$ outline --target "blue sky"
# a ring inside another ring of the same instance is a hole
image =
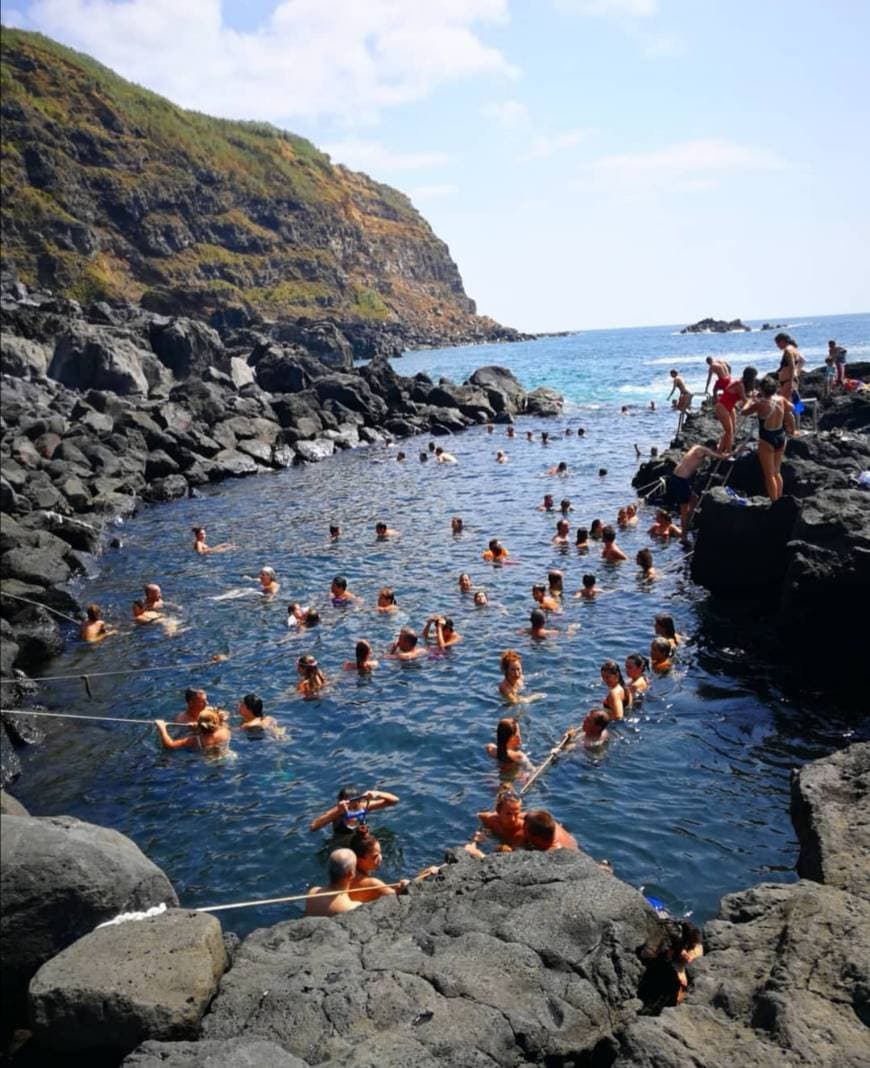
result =
[[[522,329],[543,330],[687,322],[707,315],[753,318],[863,311],[870,309],[868,175],[870,168],[870,76],[865,52],[870,35],[870,2],[852,0],[445,0],[152,0],[12,0],[3,7],[3,23],[37,29],[95,56],[115,70],[181,104],[217,115],[265,119],[307,136],[339,161],[406,191],[449,246],[480,311]]]

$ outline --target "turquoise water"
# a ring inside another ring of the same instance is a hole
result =
[[[380,786],[401,796],[400,806],[371,818],[384,847],[383,877],[392,880],[439,860],[444,847],[467,841],[498,787],[498,774],[484,750],[504,709],[498,699],[499,653],[512,646],[523,654],[528,688],[546,695],[521,714],[526,748],[535,762],[603,696],[599,664],[649,647],[655,612],[671,611],[687,641],[673,677],[656,683],[640,712],[616,728],[604,753],[571,753],[548,771],[527,801],[550,808],[593,856],[610,858],[618,875],[702,920],[714,912],[720,895],[763,879],[791,880],[797,850],[788,816],[788,769],[868,732],[828,709],[820,697],[791,695],[779,670],[754,659],[738,630],[721,626],[685,574],[683,549],[653,546],[660,581],[644,587],[632,562],[613,567],[550,545],[556,518],[535,510],[545,491],[572,499],[571,530],[599,516],[608,522],[631,496],[635,444],[665,446],[675,421],[664,403],[669,365],[701,370],[707,350],[766,367],[774,364],[771,334],[683,337],[660,329],[599,332],[508,346],[485,346],[406,355],[396,366],[405,374],[421,369],[458,378],[483,362],[506,364],[528,387],[545,381],[563,390],[574,405],[562,421],[519,420],[518,431],[547,429],[557,438],[547,447],[475,428],[450,441],[459,466],[441,467],[415,459],[426,438],[403,443],[409,462],[397,464],[394,449],[359,449],[321,464],[227,484],[198,498],[146,509],[117,530],[125,546],[102,557],[75,592],[98,602],[125,632],[99,646],[85,648],[72,639],[50,674],[146,669],[138,674],[92,679],[92,701],[77,679],[46,684],[46,705],[80,713],[171,719],[183,706],[182,689],[201,684],[213,702],[234,710],[243,694],[255,690],[290,733],[286,742],[234,738],[231,760],[159,751],[152,727],[51,722],[49,742],[27,756],[17,793],[34,814],[66,813],[119,829],[164,868],[189,907],[294,893],[321,879],[329,839],[306,829],[311,818],[331,803],[339,785]],[[464,641],[445,656],[403,665],[386,660],[369,679],[341,670],[359,637],[368,637],[382,654],[401,624],[421,626],[433,611],[452,615]],[[553,565],[563,569],[568,593],[556,640],[536,645],[519,633],[532,606],[530,588]],[[868,351],[870,316],[811,321],[792,330],[811,357],[832,335],[855,354]],[[130,603],[148,580],[160,582],[182,625],[176,636],[126,625]],[[296,657],[307,650],[317,655],[332,685],[321,700],[305,703],[294,692]],[[224,926],[241,933],[294,914],[295,905],[223,913]],[[284,606],[291,599],[320,606],[323,625],[301,638],[287,634]],[[255,594],[217,601],[222,592],[248,588],[263,564],[275,566],[282,587],[276,600],[266,604]],[[203,559],[191,552],[190,526],[205,524],[211,542],[235,541],[238,551]],[[348,610],[329,605],[328,583],[341,572],[364,605]],[[462,570],[488,591],[491,606],[477,610],[456,588]],[[516,563],[496,570],[480,554],[492,536],[502,537]],[[591,605],[570,598],[587,570],[607,592]],[[378,588],[393,585],[401,609],[391,618],[373,612]],[[642,510],[639,528],[618,538],[632,561],[652,516]],[[660,411],[620,416],[621,403],[646,403],[655,394]],[[401,533],[396,541],[376,543],[373,525],[382,518]],[[212,668],[184,669],[220,650],[232,659]],[[568,479],[547,478],[543,472],[562,458],[570,464]],[[458,539],[450,533],[450,516],[463,516],[467,532]],[[556,436],[566,423],[586,428],[585,438]],[[335,544],[326,537],[329,522],[340,522],[344,536]],[[511,462],[495,465],[497,448],[506,448]]]

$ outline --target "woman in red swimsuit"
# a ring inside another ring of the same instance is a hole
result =
[[[740,380],[729,380],[719,393],[715,409],[715,413],[723,428],[723,432],[716,449],[721,453],[730,453],[733,443],[736,430],[736,417],[735,406],[740,402],[745,402],[754,388],[757,376],[757,370],[750,366],[745,368]]]

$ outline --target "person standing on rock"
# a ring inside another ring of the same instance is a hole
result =
[[[308,893],[305,906],[305,915],[309,917],[329,917],[347,912],[359,907],[363,902],[352,899],[348,893],[356,873],[357,864],[355,854],[348,848],[338,848],[330,854],[328,862],[328,874],[329,882],[324,886],[313,886]],[[322,894],[331,896],[316,896]]]
[[[713,357],[707,357],[705,362],[708,366],[708,374],[704,392],[707,394],[710,392],[710,384],[714,375],[716,375],[717,380],[713,387],[713,397],[715,398],[717,394],[727,387],[730,382],[731,370],[730,366],[726,361],[714,359]]]
[[[718,452],[729,453],[733,445],[736,432],[736,406],[738,402],[745,403],[755,386],[758,371],[753,367],[749,366],[744,369],[741,379],[730,381],[719,395],[714,412],[723,428],[723,433],[717,445]]]
[[[773,340],[781,352],[781,361],[777,374],[779,385],[779,392],[783,399],[797,403],[798,398],[799,376],[805,361],[797,346],[796,341],[789,335],[785,333],[778,333]]]
[[[846,361],[847,349],[837,344],[835,340],[831,339],[828,343],[828,349],[829,357],[833,360],[836,374],[836,379],[835,384],[841,386],[845,385],[846,371]]]
[[[765,376],[760,385],[758,397],[745,405],[742,410],[743,415],[758,414],[758,457],[770,501],[781,499],[783,487],[781,469],[787,434],[794,434],[794,408],[791,401],[782,396],[782,390],[777,396],[777,384],[771,376]]]
[[[677,409],[680,413],[684,413],[690,408],[693,395],[687,388],[683,379],[678,370],[672,369],[669,374],[673,381],[671,390],[666,399],[670,399],[674,392],[678,390]]]

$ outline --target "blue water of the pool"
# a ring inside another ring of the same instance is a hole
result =
[[[790,693],[780,669],[760,662],[735,629],[724,645],[701,590],[692,585],[680,546],[652,546],[660,580],[644,585],[633,562],[652,516],[643,507],[638,528],[619,536],[630,562],[615,566],[551,546],[556,517],[536,510],[545,492],[572,499],[571,530],[598,517],[609,522],[632,496],[635,450],[668,445],[676,421],[666,402],[672,364],[702,390],[708,353],[767,370],[778,362],[770,333],[681,336],[672,328],[592,332],[515,344],[409,353],[395,364],[402,373],[447,374],[458,380],[484,362],[508,365],[528,388],[545,382],[564,392],[569,403],[560,420],[519,419],[516,440],[478,426],[450,440],[457,467],[418,462],[426,437],[401,443],[409,459],[400,465],[394,448],[358,448],[318,464],[221,485],[193,499],[147,508],[116,529],[124,548],[107,551],[72,589],[84,601],[97,601],[122,633],[92,648],[71,639],[48,675],[91,673],[92,700],[77,679],[46,684],[42,698],[51,710],[142,718],[143,726],[50,721],[48,743],[26,754],[17,794],[35,815],[65,813],[125,832],[166,872],[188,907],[288,895],[321,880],[330,838],[307,830],[310,819],[333,802],[338,786],[379,787],[399,795],[399,806],[371,817],[384,851],[383,876],[391,881],[439,860],[444,848],[467,841],[500,782],[485,747],[505,709],[498,699],[499,653],[512,646],[523,655],[528,688],[546,696],[520,713],[526,750],[536,762],[604,695],[599,665],[649,648],[654,614],[668,610],[686,638],[672,676],[655,682],[641,709],[617,726],[604,752],[574,751],[553,765],[527,797],[527,805],[548,807],[594,857],[610,859],[618,875],[700,921],[714,914],[720,895],[762,880],[792,880],[797,848],[788,813],[789,769],[868,733],[852,714],[830,711],[821,696]],[[160,750],[151,720],[176,716],[189,685],[204,686],[211,702],[232,710],[253,690],[289,732],[286,741],[233,738],[231,759]],[[343,669],[358,638],[367,637],[381,655],[401,625],[421,627],[433,612],[452,616],[464,640],[447,654],[404,665],[385,659],[370,678]],[[810,364],[819,363],[829,336],[867,359],[870,316],[790,319]],[[565,571],[566,597],[555,638],[537,644],[518,632],[528,623],[532,586],[553,566]],[[131,603],[145,581],[158,581],[182,626],[175,636],[127,623]],[[316,654],[330,683],[321,700],[305,702],[295,695],[295,659],[306,650]],[[223,925],[242,934],[300,911],[288,904],[224,913]],[[284,625],[288,600],[320,606],[323,624],[299,637]],[[206,525],[210,543],[233,541],[238,550],[204,558],[192,553],[192,525]],[[356,609],[334,609],[328,598],[330,579],[340,572],[363,603]],[[253,592],[258,569],[268,563],[277,570],[281,593],[269,603]],[[482,562],[481,552],[496,535],[511,551],[512,565],[497,569]],[[489,594],[490,606],[477,609],[456,587],[462,570]],[[594,604],[573,598],[584,572],[594,572],[605,592]],[[400,609],[392,618],[373,611],[377,590],[386,584],[395,588]],[[401,535],[377,544],[373,527],[382,518]],[[184,669],[222,650],[231,659],[211,668]],[[550,430],[550,446],[524,441],[525,430]],[[570,476],[552,479],[544,471],[564,458]],[[450,535],[453,514],[466,521],[462,537]],[[583,425],[586,437],[562,437],[563,428]],[[329,542],[328,523],[341,524],[341,540]],[[234,600],[215,597],[238,588],[253,591]],[[98,671],[155,670],[96,678]],[[498,447],[508,451],[507,465],[493,462]]]

